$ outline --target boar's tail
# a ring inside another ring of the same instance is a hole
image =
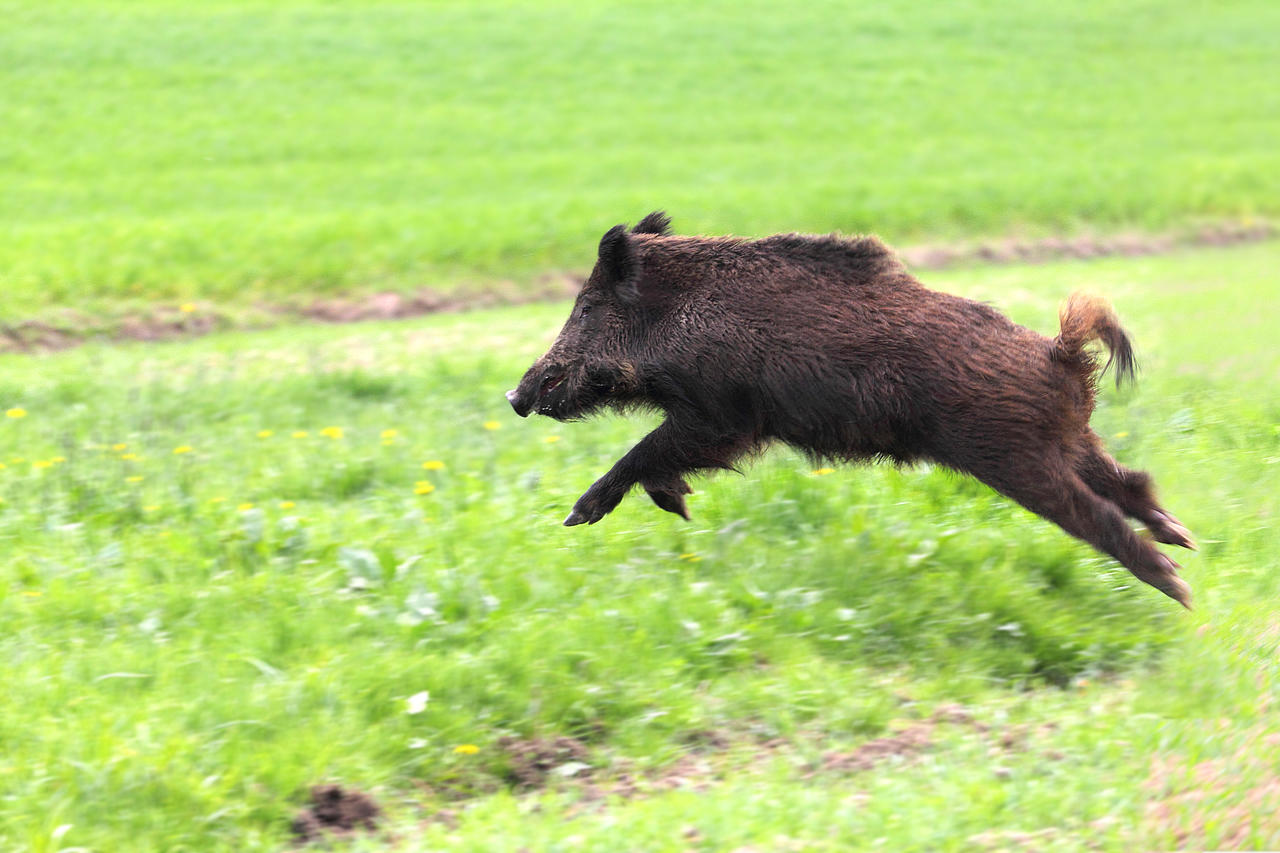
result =
[[[1102,374],[1115,363],[1116,367],[1115,381],[1118,388],[1124,380],[1133,383],[1136,370],[1136,362],[1131,342],[1110,304],[1101,297],[1085,293],[1074,293],[1060,307],[1060,333],[1053,341],[1055,359],[1084,365],[1091,372],[1094,365],[1091,356],[1083,350],[1085,345],[1094,340],[1101,340],[1110,352],[1110,358],[1102,370]]]

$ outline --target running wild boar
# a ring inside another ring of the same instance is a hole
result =
[[[1176,573],[1177,564],[1128,526],[1126,515],[1144,524],[1156,542],[1195,548],[1190,532],[1156,502],[1150,476],[1118,465],[1089,426],[1098,378],[1114,361],[1117,384],[1134,376],[1132,345],[1107,302],[1077,293],[1060,310],[1060,333],[1051,339],[1015,324],[986,304],[927,289],[913,278],[878,238],[786,234],[757,239],[672,236],[667,215],[655,211],[630,230],[619,224],[602,236],[597,262],[559,336],[506,397],[521,417],[534,412],[560,420],[580,419],[604,407],[659,409],[666,418],[584,493],[563,524],[596,523],[638,483],[659,507],[688,519],[686,475],[708,469],[733,469],[736,461],[780,440],[816,459],[930,461],[969,474],[1119,561],[1138,578],[1190,607],[1190,588]],[[1111,351],[1103,370],[1086,345],[1097,339]]]

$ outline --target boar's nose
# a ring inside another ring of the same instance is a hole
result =
[[[518,415],[522,417],[528,417],[531,407],[529,403],[521,400],[518,389],[513,389],[506,392],[506,398]]]

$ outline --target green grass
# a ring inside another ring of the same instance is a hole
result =
[[[134,2],[0,3],[6,31],[0,41],[0,231],[1,320],[42,315],[77,324],[54,308],[118,316],[155,301],[252,305],[310,299],[321,293],[426,287],[463,292],[511,278],[523,287],[548,269],[586,270],[601,232],[664,206],[686,232],[877,231],[893,242],[983,234],[1068,232],[1087,226],[1165,229],[1199,219],[1280,214],[1280,89],[1280,54],[1274,49],[1280,6],[1267,0],[1198,7],[1178,2],[995,3],[707,3],[666,11],[650,3]]]
[[[546,305],[379,325],[222,335],[183,344],[85,348],[45,358],[0,357],[0,412],[0,457],[0,647],[7,700],[0,706],[0,847],[29,849],[240,850],[279,848],[309,784],[331,780],[372,792],[387,808],[401,845],[466,849],[773,848],[972,849],[967,837],[990,831],[1053,829],[1044,846],[1132,849],[1229,845],[1229,813],[1275,773],[1239,758],[1249,732],[1276,730],[1280,405],[1275,346],[1277,245],[1145,259],[969,270],[928,277],[933,285],[991,300],[1041,332],[1055,329],[1057,300],[1084,283],[1111,295],[1134,337],[1146,372],[1134,393],[1105,392],[1094,424],[1123,462],[1153,471],[1166,502],[1197,534],[1204,550],[1183,559],[1200,608],[1190,615],[1057,529],[971,482],[938,470],[869,468],[815,475],[797,454],[777,450],[746,474],[700,481],[687,524],[633,496],[597,527],[558,526],[574,499],[650,424],[612,418],[571,425],[515,418],[501,396],[558,328],[565,306]],[[597,776],[662,773],[708,729],[730,739],[709,793],[661,792],[587,812],[573,784],[530,799],[507,790],[500,736],[575,736],[589,744]],[[860,774],[807,774],[824,750],[845,748],[960,701],[994,733],[944,726],[924,758]],[[1202,802],[1210,820],[1186,841],[1147,807],[1194,783],[1191,768],[1217,760],[1237,770]],[[1280,845],[1267,811],[1255,806],[1249,846]],[[995,734],[1017,724],[1037,731],[1025,751],[998,747]],[[463,810],[456,829],[420,820],[442,806]],[[1146,787],[1156,757],[1177,766]],[[407,714],[409,696],[430,692],[422,713]],[[771,737],[785,746],[758,755]]]

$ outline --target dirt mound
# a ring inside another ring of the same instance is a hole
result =
[[[292,827],[297,842],[305,844],[320,841],[331,835],[344,836],[359,830],[374,831],[381,815],[381,809],[374,800],[367,795],[358,791],[344,789],[337,785],[319,785],[312,788],[310,794],[311,805],[300,811],[293,820]]]
[[[540,738],[520,739],[512,737],[501,738],[496,744],[508,760],[508,780],[519,789],[529,790],[544,787],[551,775],[581,779],[590,775],[589,752],[585,744],[574,738],[563,736],[554,738]]]

